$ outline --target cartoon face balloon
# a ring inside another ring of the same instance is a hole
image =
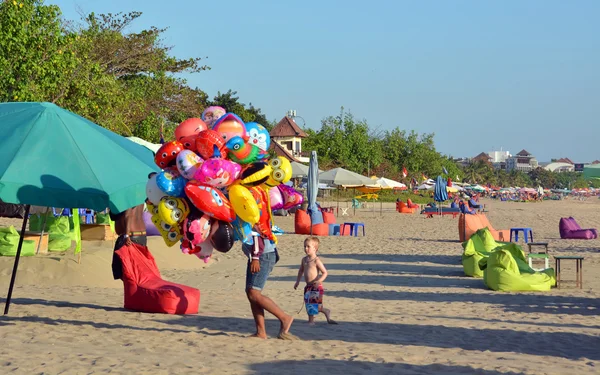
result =
[[[178,225],[170,225],[161,220],[160,216],[157,214],[152,216],[152,221],[160,233],[164,240],[166,245],[169,247],[171,247],[177,243],[178,241],[182,239],[182,235]]]
[[[184,197],[184,188],[187,181],[184,177],[180,175],[178,171],[175,167],[165,169],[158,174],[156,179],[156,183],[159,189],[167,195],[177,197]]]
[[[250,122],[245,124],[248,137],[248,143],[257,147],[266,153],[270,145],[270,136],[268,130],[263,126],[255,122]]]
[[[189,241],[191,245],[195,247],[199,245],[206,240],[211,232],[211,221],[208,215],[203,214],[201,215],[195,215],[194,217],[190,217],[186,218],[183,224],[184,238]]]
[[[219,106],[209,106],[203,111],[202,116],[202,120],[207,124],[210,129],[212,129],[215,123],[220,118],[225,115],[226,112],[225,109]]]
[[[243,121],[236,115],[232,113],[228,113],[219,119],[215,124],[213,128],[216,131],[221,135],[225,142],[236,136],[247,140],[247,134],[245,126]]]
[[[225,142],[219,133],[213,130],[207,130],[199,133],[196,139],[196,148],[199,155],[205,160],[215,157],[223,157],[222,151],[225,145]]]
[[[176,165],[179,172],[184,178],[189,180],[194,178],[194,176],[198,169],[202,164],[203,160],[196,154],[190,150],[182,150],[177,156],[176,161]]]
[[[203,163],[196,173],[194,179],[201,183],[216,187],[221,188],[231,185],[240,175],[241,171],[241,166],[238,164],[229,160],[223,159],[209,159]]]
[[[184,147],[182,143],[178,141],[172,141],[163,144],[157,151],[154,158],[156,165],[162,169],[171,166],[175,163],[178,153],[184,149]]]
[[[272,211],[273,210],[277,210],[283,208],[283,198],[281,192],[278,188],[271,188],[273,189],[269,189],[269,199]]]
[[[163,197],[160,202],[158,206],[158,212],[161,219],[166,223],[173,226],[177,225],[183,221],[190,213],[190,209],[188,204],[186,200],[182,198],[168,197]]]
[[[269,189],[282,183],[288,182],[291,178],[292,174],[292,169],[291,164],[288,159],[280,156],[269,161],[269,165],[272,169],[270,176],[264,184],[265,188]]]
[[[283,209],[290,209],[294,207],[303,203],[304,199],[303,195],[291,187],[283,184],[276,187],[281,191],[281,193],[283,200]]]
[[[196,118],[190,118],[180,123],[178,127],[175,130],[175,138],[183,144],[184,148],[189,150],[196,151],[196,146],[195,139],[200,132],[208,129],[207,125],[202,119]]]
[[[224,196],[222,192],[210,186],[202,184],[196,181],[189,181],[185,188],[185,193],[194,206],[206,214],[218,220],[229,222],[233,221],[235,218],[235,213],[228,199]]]

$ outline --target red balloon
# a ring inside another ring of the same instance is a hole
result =
[[[230,202],[221,191],[213,187],[199,183],[196,181],[190,181],[186,184],[185,193],[194,206],[205,214],[218,220],[221,220],[227,222],[235,221],[236,215]]]
[[[224,157],[224,150],[225,142],[219,133],[213,130],[204,130],[197,135],[196,142],[196,149],[198,154],[205,160],[209,159],[213,157]]]
[[[177,141],[172,141],[163,144],[156,152],[154,160],[156,164],[159,168],[163,169],[169,166],[175,165],[177,154],[184,149],[183,144]]]

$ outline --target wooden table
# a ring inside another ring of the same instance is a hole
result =
[[[576,260],[576,286],[582,289],[583,279],[583,274],[582,265],[584,257],[580,256],[555,256],[555,264],[556,280],[557,288],[560,288],[561,278],[561,268],[560,268],[562,260]]]

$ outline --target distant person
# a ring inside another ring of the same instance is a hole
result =
[[[280,330],[277,338],[288,340],[297,338],[289,333],[294,318],[290,315],[286,314],[273,300],[262,294],[268,278],[279,258],[275,245],[271,240],[258,236],[253,236],[253,245],[243,244],[242,249],[245,255],[248,256],[248,261],[246,273],[246,292],[248,300],[250,304],[256,327],[256,331],[253,337],[267,339],[264,311],[266,310],[275,316],[280,322]]]
[[[322,283],[327,277],[328,273],[323,263],[317,255],[320,242],[318,237],[311,236],[305,239],[304,244],[304,249],[306,256],[302,258],[301,264],[298,273],[296,283],[293,285],[296,290],[303,275],[306,284],[304,290],[304,301],[307,311],[309,324],[314,325],[315,316],[320,312],[324,314],[329,324],[338,324],[331,317],[331,311],[323,306],[323,301],[324,289]]]
[[[118,237],[115,243],[114,250],[115,251],[126,245],[130,245],[134,243],[144,246],[147,246],[146,228],[143,219],[144,204],[140,204],[119,213],[110,212],[110,217],[115,223],[115,230]],[[122,263],[120,258],[113,252],[112,268],[114,280],[122,279]]]

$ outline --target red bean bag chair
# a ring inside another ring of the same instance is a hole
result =
[[[336,224],[335,214],[328,212],[322,211],[322,212],[324,223],[329,224]]]
[[[200,297],[200,290],[191,287],[166,281],[162,279],[154,259],[147,247],[136,244],[123,246],[115,252],[120,259],[123,267],[122,278],[124,285],[124,308],[135,311],[153,313],[182,314],[194,314],[198,313]]]
[[[598,237],[597,230],[592,228],[588,229],[582,229],[573,217],[567,218],[561,218],[559,224],[559,230],[561,239],[594,239]]]
[[[303,234],[310,235],[311,229],[310,221],[310,217],[306,211],[297,208],[295,215],[295,234]],[[324,223],[316,224],[312,226],[312,234],[319,236],[328,236],[329,232],[329,223],[325,222]],[[324,221],[327,214],[334,215],[329,213],[324,213]]]

